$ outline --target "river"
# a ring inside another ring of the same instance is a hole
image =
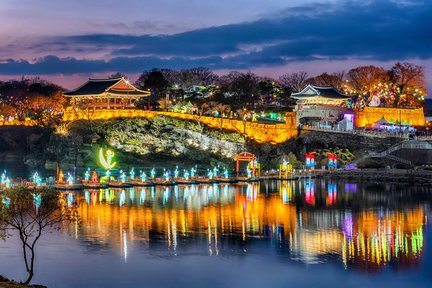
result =
[[[33,282],[53,287],[331,287],[432,287],[432,231],[428,220],[431,216],[432,189],[405,185],[352,183],[313,179],[300,181],[272,181],[239,185],[205,185],[146,188],[87,190],[79,192],[62,192],[70,205],[77,205],[82,224],[72,225],[69,231],[56,232],[43,236],[37,250],[37,264]],[[0,274],[13,279],[25,279],[25,272],[17,240],[13,236],[0,244]]]

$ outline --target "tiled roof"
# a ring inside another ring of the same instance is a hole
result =
[[[108,92],[112,94],[116,94],[143,95],[143,96],[148,94],[148,92],[142,91],[129,84],[130,89],[120,89],[122,90],[114,89],[109,88],[113,86],[122,81],[125,81],[124,78],[116,78],[112,79],[89,79],[86,83],[75,89],[62,93],[67,96],[88,95],[96,95],[101,94],[105,92]]]
[[[331,86],[322,87],[324,86],[307,85],[303,90],[297,93],[293,93],[291,96],[294,98],[299,99],[313,97],[318,96],[330,99],[348,99],[352,97],[350,96],[342,93],[333,87]]]

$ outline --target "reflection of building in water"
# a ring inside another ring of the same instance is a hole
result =
[[[77,195],[79,213],[82,219],[82,233],[86,238],[99,243],[109,243],[113,245],[120,245],[119,250],[123,256],[126,244],[131,251],[132,242],[143,240],[146,245],[154,239],[165,239],[170,248],[177,248],[178,237],[200,237],[207,235],[210,253],[218,253],[219,248],[217,246],[218,238],[238,236],[245,241],[251,236],[260,235],[271,237],[279,233],[291,234],[295,228],[295,207],[291,205],[284,205],[278,197],[265,198],[260,195],[258,185],[254,183],[241,188],[247,193],[236,191],[235,187],[207,185],[203,186],[193,186],[181,187],[178,192],[178,199],[179,203],[163,206],[164,200],[168,203],[175,202],[175,190],[171,191],[169,198],[165,199],[167,192],[165,188],[156,190],[153,201],[151,197],[150,188],[140,189],[135,188],[134,194],[135,200],[133,206],[129,190],[117,190],[103,189],[99,191],[85,191],[83,195]],[[190,190],[196,188],[196,193]],[[231,201],[222,199],[232,199]]]
[[[297,228],[293,240],[290,244],[290,248],[297,259],[309,263],[314,263],[318,262],[320,256],[330,254],[339,254],[343,240],[343,233],[341,233],[342,222],[345,212],[337,210],[317,210],[313,211],[299,211],[297,219]]]
[[[376,269],[392,263],[401,266],[415,265],[419,262],[423,246],[423,227],[425,219],[425,215],[421,207],[408,212],[389,212],[381,217],[379,211],[365,211],[354,217],[350,212],[343,212],[335,210],[305,211],[299,212],[297,220],[297,227],[293,240],[290,244],[291,250],[296,257],[303,261],[311,263],[319,261],[319,256],[330,254],[341,255],[345,266],[354,266],[364,269]]]
[[[419,264],[423,246],[423,227],[425,219],[425,215],[422,209],[420,208],[405,213],[397,212],[388,213],[382,216],[375,212],[370,211],[362,212],[355,220],[347,218],[344,224],[343,260],[345,265],[351,265],[366,269],[378,267],[382,267],[388,263],[395,263],[399,266],[407,266]]]
[[[89,190],[81,194],[65,197],[72,203],[77,202],[82,222],[80,236],[94,244],[106,244],[114,246],[125,259],[131,254],[136,246],[144,247],[162,245],[175,252],[198,248],[212,255],[223,253],[226,248],[231,254],[233,246],[243,242],[253,244],[256,239],[269,238],[278,240],[278,247],[290,247],[286,251],[291,258],[311,263],[319,261],[329,255],[339,255],[346,266],[366,267],[381,267],[390,263],[406,266],[417,262],[422,252],[423,241],[422,232],[425,217],[422,209],[406,210],[412,212],[389,212],[385,214],[375,210],[358,213],[330,208],[317,209],[316,207],[296,208],[295,201],[295,182],[281,182],[280,193],[260,193],[259,184],[250,184],[242,186],[214,185],[206,185],[163,188],[140,188],[120,190]],[[326,184],[315,190],[305,186],[298,201],[302,201],[307,188],[322,199],[334,198],[336,186]],[[332,199],[325,204],[334,203]],[[228,245],[220,245],[229,241]]]

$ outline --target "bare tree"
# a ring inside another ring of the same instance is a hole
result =
[[[320,86],[331,86],[336,88],[340,90],[343,90],[344,79],[345,73],[343,70],[342,72],[338,72],[330,74],[326,73],[326,72],[315,77],[310,78],[305,80],[305,83]]]
[[[299,71],[301,72],[288,73],[283,75],[279,77],[279,81],[282,85],[286,87],[292,92],[298,92],[302,89],[305,84],[305,80],[308,78],[308,74],[304,71]]]
[[[36,245],[42,236],[55,230],[63,228],[72,221],[78,221],[76,210],[72,207],[68,207],[57,191],[46,188],[36,188],[14,187],[7,190],[2,194],[0,204],[0,228],[7,232],[6,236],[9,236],[9,232],[16,232],[21,242],[23,257],[27,274],[27,278],[24,282],[27,286],[34,276],[35,268],[35,251]]]

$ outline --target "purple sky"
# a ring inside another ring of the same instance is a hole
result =
[[[262,75],[277,77],[281,74],[303,70],[312,75],[349,69],[361,65],[375,64],[389,69],[396,61],[408,61],[425,65],[429,91],[432,83],[432,1],[426,0],[268,0],[163,0],[153,1],[131,0],[76,0],[72,1],[50,0],[0,0],[0,79],[16,78],[22,75],[39,76],[56,82],[67,88],[72,88],[89,77],[105,77],[115,72],[125,73],[134,81],[142,70],[154,68],[185,68],[203,66],[221,72],[233,70],[250,70]]]

